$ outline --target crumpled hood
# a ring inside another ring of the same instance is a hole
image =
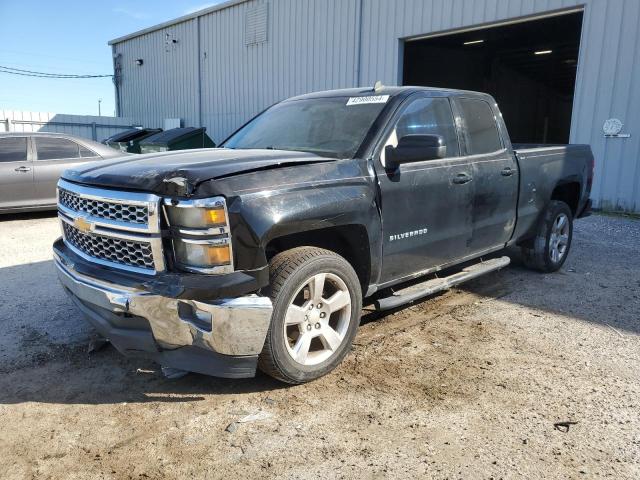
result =
[[[198,184],[204,181],[250,171],[288,165],[332,161],[332,159],[308,153],[279,150],[237,150],[220,148],[190,150],[134,155],[89,163],[63,172],[62,178],[74,182],[95,186],[146,191],[164,195],[189,196]]]

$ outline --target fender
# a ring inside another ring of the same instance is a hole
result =
[[[264,267],[268,263],[266,247],[273,240],[285,236],[335,227],[362,226],[367,233],[370,259],[370,278],[373,282],[378,278],[381,261],[381,221],[376,202],[375,178],[367,167],[367,161],[360,159],[350,159],[314,164],[292,166],[243,174],[203,183],[198,190],[198,196],[224,195],[227,200],[236,268],[240,270],[250,270]]]

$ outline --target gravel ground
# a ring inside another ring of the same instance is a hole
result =
[[[183,478],[187,477],[384,478],[640,478],[640,221],[618,217],[594,216],[577,222],[572,252],[563,270],[548,276],[523,270],[515,253],[510,267],[408,308],[385,315],[366,312],[352,352],[336,372],[310,384],[287,388],[264,376],[246,380],[223,380],[192,374],[178,380],[164,380],[153,363],[123,358],[110,347],[89,355],[86,350],[92,332],[57,284],[49,247],[59,231],[56,219],[49,214],[0,217],[0,326],[0,470],[2,478]],[[260,419],[243,423],[233,423],[256,412]]]

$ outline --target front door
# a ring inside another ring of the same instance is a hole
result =
[[[380,284],[390,283],[457,260],[468,254],[468,242],[471,233],[472,175],[471,167],[466,158],[460,156],[460,144],[449,99],[445,97],[435,97],[418,94],[411,97],[402,108],[384,145],[397,145],[399,139],[409,134],[425,134],[442,135],[447,150],[445,158],[407,163],[393,169],[385,168],[384,148],[376,165],[381,192],[381,206],[383,226],[383,264]]]
[[[34,199],[33,170],[33,165],[29,153],[29,140],[27,136],[0,136],[0,209],[29,206],[36,204]]]

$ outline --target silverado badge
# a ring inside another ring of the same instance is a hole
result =
[[[397,234],[393,234],[389,236],[389,242],[398,240],[405,239],[416,236],[424,235],[428,233],[428,228],[424,227],[413,231],[410,231]]]
[[[84,233],[89,233],[93,228],[93,224],[84,218],[82,217],[76,217],[73,222],[74,226],[75,227],[79,230]]]

